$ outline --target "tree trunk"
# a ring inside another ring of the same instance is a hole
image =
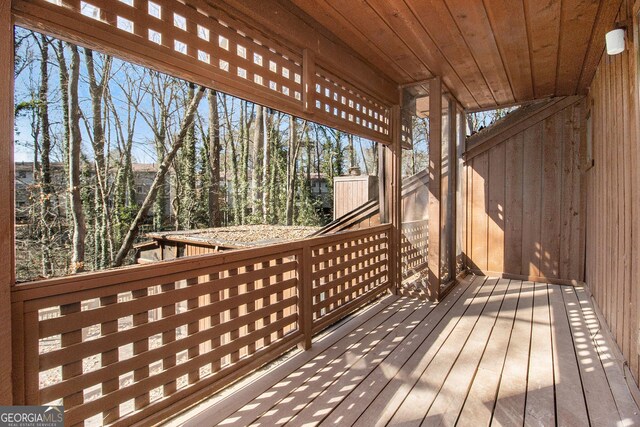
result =
[[[246,216],[249,196],[249,174],[248,176],[249,162],[250,124],[252,116],[249,112],[248,107],[248,103],[245,101],[241,101],[240,130],[241,133],[239,138],[241,150],[240,177],[241,185],[240,192],[241,200],[239,204],[241,224],[246,224],[247,220]]]
[[[231,157],[232,181],[233,209],[233,223],[237,225],[241,223],[240,204],[241,206],[240,196],[239,165],[236,147],[236,142],[234,137],[233,128],[231,121],[231,117],[233,114],[233,109],[230,114],[227,104],[227,99],[226,95],[223,95],[223,109],[227,130],[226,135],[227,143],[229,144]]]
[[[166,189],[166,176],[162,176],[158,185],[157,196],[154,201],[153,208],[153,224],[154,230],[158,231],[163,229],[165,220],[167,198]],[[159,128],[155,133],[155,146],[158,166],[164,162],[165,154],[166,128],[166,122],[165,111],[163,108],[161,115],[159,126]]]
[[[51,144],[49,115],[48,104],[48,88],[49,70],[48,65],[49,57],[48,52],[50,44],[46,36],[42,35],[40,42],[41,55],[40,74],[41,79],[38,98],[38,116],[41,140],[40,143],[40,171],[39,175],[40,185],[40,237],[42,262],[41,265],[42,276],[47,277],[53,275],[53,264],[52,259],[51,236],[53,224],[52,200],[53,196],[53,190],[51,178],[50,159]]]
[[[59,79],[61,98],[61,108],[63,115],[63,139],[62,144],[64,169],[67,180],[69,175],[69,134],[70,130],[69,119],[69,91],[68,87],[69,81],[69,77],[66,60],[64,53],[64,47],[63,42],[59,40],[57,43],[55,50],[59,66]],[[71,217],[69,194],[64,195],[66,202],[64,205],[65,210],[64,213],[60,212],[60,216],[64,216],[68,222]],[[62,227],[62,222],[59,223]]]
[[[262,146],[263,150],[262,159],[262,181],[260,184],[262,188],[262,221],[266,224],[268,220],[269,204],[270,195],[269,192],[269,177],[270,171],[269,167],[271,159],[270,136],[271,121],[272,115],[270,114],[270,110],[263,110],[262,124],[263,130],[263,139]]]
[[[291,116],[290,117],[289,142],[287,172],[287,187],[286,210],[286,225],[293,225],[294,213],[294,205],[296,189],[297,173],[297,162],[301,144],[296,125],[297,123],[295,117]],[[301,133],[305,133],[306,124],[305,124]]]
[[[264,143],[264,107],[256,104],[256,110],[254,122],[254,133],[252,151],[252,161],[253,165],[251,189],[251,194],[252,215],[256,220],[261,217],[262,211],[263,192],[262,188],[263,177],[264,171],[263,167]]]
[[[195,192],[196,182],[196,149],[195,126],[195,121],[192,122],[187,131],[186,137],[181,150],[181,154],[176,170],[181,170],[180,183],[181,188],[180,199],[181,216],[179,224],[182,229],[193,229],[195,226],[195,210],[196,196]],[[189,83],[187,95],[187,102],[194,98],[195,84]]]
[[[78,87],[80,60],[77,47],[69,43],[71,51],[71,57],[69,82],[68,86],[69,110],[69,191],[71,195],[70,200],[73,223],[73,237],[71,269],[72,273],[80,272],[84,270],[86,228],[82,204],[80,189],[80,159],[82,138],[80,128],[80,112],[78,96]]]
[[[111,56],[105,57],[100,83],[96,78],[94,58],[92,50],[85,48],[84,50],[89,80],[89,90],[91,99],[92,115],[92,131],[93,137],[92,142],[95,159],[96,187],[95,198],[96,217],[95,238],[95,248],[96,252],[95,265],[98,269],[106,267],[109,262],[107,250],[107,231],[110,227],[108,223],[110,215],[108,211],[108,203],[105,197],[107,191],[103,184],[107,181],[108,172],[105,160],[105,136],[102,105],[104,98],[111,62]]]
[[[196,114],[198,106],[204,94],[204,87],[200,87],[196,92],[187,109],[180,126],[180,130],[170,150],[162,163],[159,167],[153,182],[147,195],[130,226],[126,236],[117,254],[113,264],[115,266],[120,266],[128,254],[138,234],[140,226],[146,217],[152,205],[161,182],[165,176],[178,151],[182,146]]]
[[[209,166],[210,170],[209,201],[209,227],[221,227],[220,196],[220,153],[221,149],[220,136],[220,125],[217,101],[217,93],[213,90],[209,90],[208,94],[209,116]]]

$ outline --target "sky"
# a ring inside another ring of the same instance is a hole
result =
[[[22,57],[32,57],[30,64],[15,79],[15,95],[16,103],[31,99],[34,92],[36,96],[40,81],[40,52],[34,38],[30,37],[20,45],[17,54]],[[62,132],[62,107],[60,99],[59,70],[53,47],[49,50],[49,90],[51,131],[53,140],[52,161],[62,161],[62,154],[60,144]],[[28,111],[16,117],[15,123],[16,129],[15,135],[14,156],[16,162],[33,162],[32,114]],[[133,154],[134,162],[143,163],[154,163],[156,159],[153,143],[153,134],[150,128],[142,118],[138,117],[135,128]],[[86,69],[83,50],[79,49],[81,61],[79,92],[80,104],[83,114],[90,120],[91,108]],[[126,73],[143,73],[144,67],[134,66],[114,58],[112,68],[113,82],[124,82]],[[117,84],[109,84],[116,109],[126,127],[127,107],[128,103],[124,94]],[[83,135],[82,152],[90,158],[93,158],[93,151],[85,123],[81,120],[81,131]],[[372,143],[364,138],[355,138],[356,150],[362,168],[361,149],[368,149]],[[203,119],[203,126],[207,128],[208,106],[204,97],[199,106],[200,115]],[[150,110],[151,100],[148,95],[141,103],[142,110]],[[30,33],[29,31],[16,27],[16,38],[19,39]],[[102,68],[101,55],[95,55],[98,77]],[[239,112],[237,106],[231,120],[238,120]],[[68,66],[70,61],[68,48],[65,52]],[[106,128],[106,132],[115,132],[115,126]],[[175,115],[171,115],[176,125],[180,118]],[[229,96],[238,105],[239,99]],[[288,126],[288,120],[283,120],[283,126]],[[113,134],[110,140],[116,141]]]

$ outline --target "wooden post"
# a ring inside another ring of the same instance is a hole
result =
[[[13,157],[14,111],[14,62],[13,29],[10,0],[0,0],[0,178],[0,363],[0,405],[9,405],[13,404],[12,385],[12,336],[10,292],[15,280],[14,225],[14,162]]]
[[[389,276],[392,283],[391,290],[393,294],[398,294],[401,283],[402,274],[400,260],[401,240],[401,158],[402,154],[401,141],[401,107],[397,105],[391,108],[391,128],[393,143],[389,146],[385,146],[384,151],[384,177],[385,182],[384,187],[385,196],[384,201],[387,206],[384,210],[385,220],[391,222],[391,228],[389,246]]]
[[[299,325],[300,329],[304,335],[304,341],[298,345],[302,350],[306,350],[310,349],[312,345],[313,325],[313,298],[312,275],[312,252],[310,246],[305,245],[299,259],[298,274],[298,305]]]
[[[450,94],[449,103],[449,114],[450,118],[449,135],[450,140],[448,157],[449,173],[449,192],[451,199],[449,216],[447,219],[450,225],[450,235],[448,236],[450,246],[449,257],[450,281],[455,280],[456,276],[457,242],[457,238],[459,231],[457,225],[457,203],[459,195],[458,190],[458,167],[458,153],[457,146],[458,128],[457,105],[455,99]]]
[[[428,216],[429,220],[428,231],[429,240],[428,257],[428,280],[427,295],[430,300],[438,300],[441,281],[440,271],[441,253],[441,190],[442,136],[441,132],[442,126],[442,85],[440,77],[436,77],[430,83],[429,97],[430,105],[429,111],[430,123],[429,164],[429,197]]]

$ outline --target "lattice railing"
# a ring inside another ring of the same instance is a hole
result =
[[[425,269],[427,265],[428,247],[428,220],[417,220],[417,221],[402,222],[401,241],[401,255],[402,275],[403,279],[419,273]]]
[[[315,76],[315,104],[316,112],[327,116],[336,123],[347,122],[343,125],[360,134],[368,135],[374,138],[390,138],[390,110],[378,102],[363,94],[356,91],[346,83],[337,77],[324,70],[318,70]]]
[[[391,143],[390,108],[362,90],[322,69],[318,63],[303,64],[304,51],[291,47],[231,16],[220,6],[207,1],[132,0],[15,0],[13,7],[18,23],[38,29],[45,28],[48,33],[71,39],[75,42],[168,72],[182,78],[289,113],[384,143]],[[310,99],[312,105],[305,105],[304,101]]]
[[[158,421],[212,393],[298,344],[309,343],[312,335],[388,289],[388,242],[390,226],[385,226],[269,247],[201,256],[154,264],[18,285],[13,289],[15,404],[64,403],[66,425],[77,425],[89,421],[105,424],[126,424]]]
[[[347,237],[343,239],[312,247],[313,313],[314,331],[318,331],[335,321],[351,305],[359,300],[366,299],[369,294],[389,281],[389,238],[388,231],[377,233],[365,233],[357,237]]]

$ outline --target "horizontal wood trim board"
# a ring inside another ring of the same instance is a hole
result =
[[[580,102],[583,98],[579,96],[572,96],[570,97],[555,99],[541,110],[536,110],[530,115],[524,117],[502,130],[496,135],[490,135],[485,139],[478,141],[472,146],[467,148],[462,158],[467,162],[479,155],[487,151],[530,127],[535,125],[549,117],[568,107]]]

